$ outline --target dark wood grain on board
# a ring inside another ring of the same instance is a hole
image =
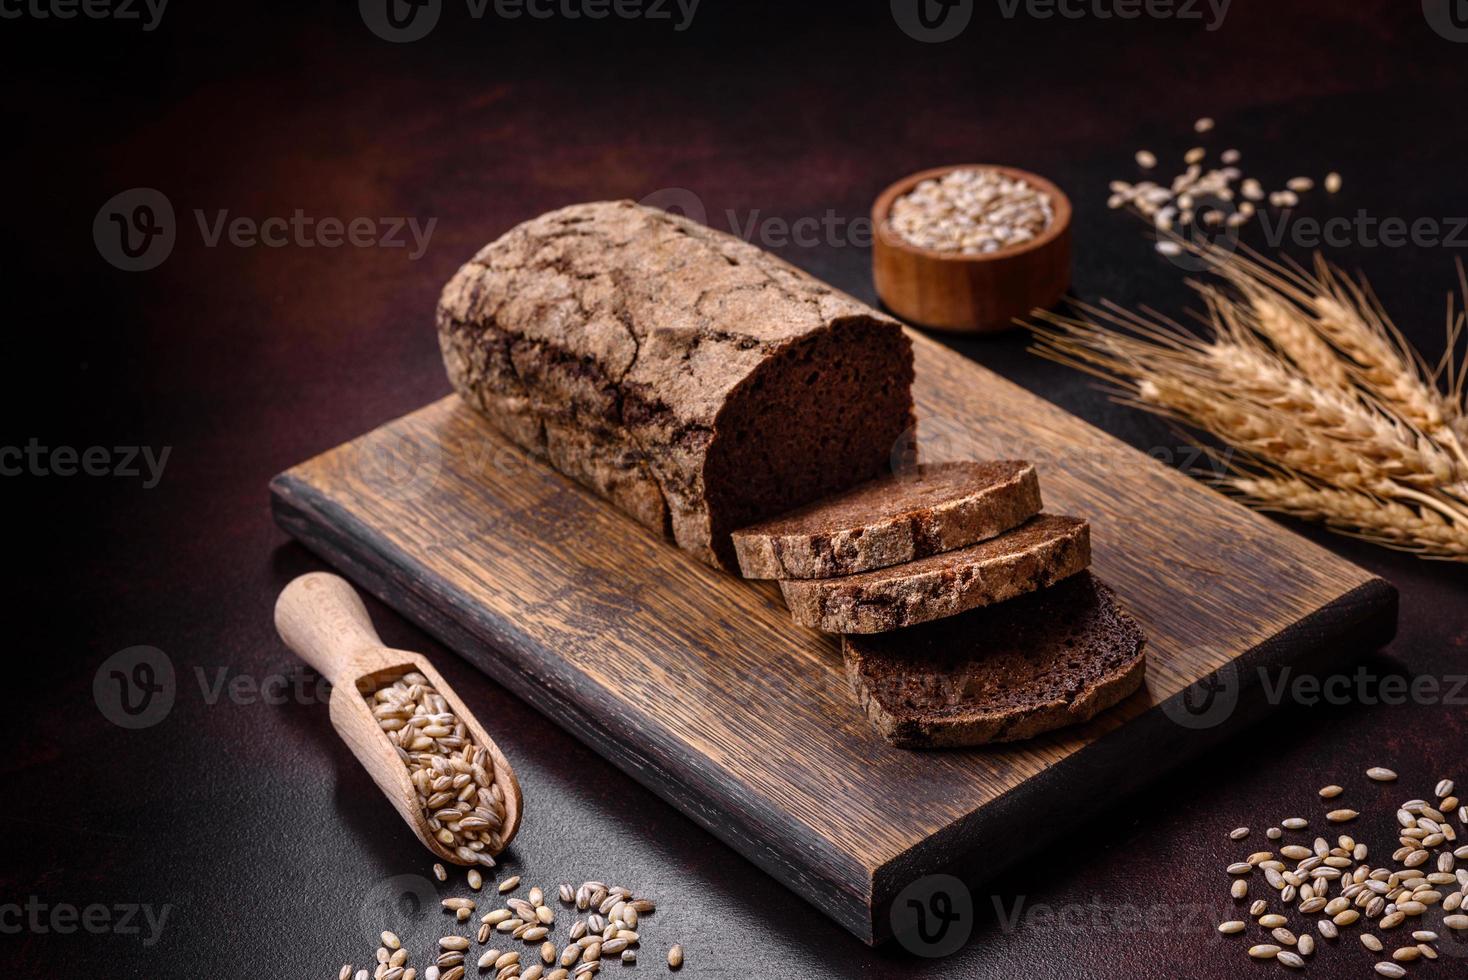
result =
[[[835,639],[794,625],[771,583],[751,584],[702,565],[504,440],[454,397],[446,398],[287,471],[271,484],[276,518],[289,532],[865,940],[885,938],[891,899],[916,876],[954,868],[971,878],[993,873],[1108,801],[1217,741],[1264,709],[1249,680],[1261,666],[1317,662],[1387,641],[1395,628],[1394,588],[920,335],[915,335],[920,445],[927,458],[1025,457],[1037,462],[1047,509],[1090,517],[1096,568],[1150,636],[1146,689],[1086,725],[995,749],[916,753],[891,748],[872,731],[847,691]],[[1199,728],[1173,721],[1189,686],[1210,678],[1239,702],[1220,724]],[[535,833],[534,796],[525,805],[526,832]]]

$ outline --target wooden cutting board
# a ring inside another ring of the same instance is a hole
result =
[[[914,334],[920,443],[926,458],[1026,457],[1037,463],[1047,509],[1091,518],[1095,567],[1150,636],[1145,690],[1086,725],[1003,748],[921,753],[893,749],[874,734],[847,692],[837,640],[793,624],[772,584],[751,584],[704,566],[504,440],[455,397],[448,397],[289,470],[271,483],[274,514],[288,532],[869,943],[891,935],[893,898],[922,875],[952,871],[970,880],[995,872],[1123,793],[1179,763],[1260,713],[1259,672],[1287,664],[1307,665],[1384,643],[1395,629],[1396,593],[1391,586],[920,335]],[[526,804],[526,833],[535,833],[534,798]]]

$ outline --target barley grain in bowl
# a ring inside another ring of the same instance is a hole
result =
[[[884,303],[898,315],[925,327],[968,332],[1004,329],[1035,308],[1053,306],[1069,285],[1071,204],[1055,184],[1033,173],[1001,165],[967,164],[922,171],[891,184],[873,204],[873,264],[876,289]]]

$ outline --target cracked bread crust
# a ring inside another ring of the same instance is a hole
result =
[[[827,578],[883,568],[970,545],[1011,529],[1041,511],[1042,500],[1034,466],[1023,460],[982,462],[961,461],[921,465],[902,473],[884,477],[734,533],[733,540],[743,576],[757,579],[796,579]]]
[[[878,731],[893,744],[906,748],[942,748],[1014,741],[1091,719],[1142,687],[1145,671],[1145,637],[1139,625],[1117,604],[1113,592],[1087,571],[1052,587],[995,607],[910,629],[876,636],[843,638],[843,655],[849,680],[859,702]]]
[[[840,490],[885,471],[898,437],[912,424],[912,347],[896,322],[748,243],[665,212],[622,201],[575,205],[526,221],[483,249],[448,281],[438,305],[437,324],[445,364],[454,389],[508,437],[706,562],[736,568],[730,532],[739,527]]]
[[[832,579],[784,580],[779,584],[795,622],[827,632],[846,634],[878,633],[952,616],[977,607],[991,605],[1045,587],[1087,568],[1090,563],[1089,523],[1082,519],[1042,513],[1004,534],[958,550],[938,554],[900,565]]]

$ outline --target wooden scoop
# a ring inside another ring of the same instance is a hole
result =
[[[521,790],[509,762],[456,695],[423,655],[384,647],[359,596],[343,578],[319,571],[295,578],[280,594],[275,609],[275,625],[285,644],[333,684],[329,706],[333,726],[418,838],[439,858],[457,864],[493,863],[468,860],[436,837],[423,810],[408,769],[381,726],[367,697],[411,671],[422,674],[465,726],[474,744],[486,750],[494,765],[494,779],[504,794],[504,822],[500,829],[501,847],[483,853],[497,853],[512,840],[519,827],[522,810]]]

